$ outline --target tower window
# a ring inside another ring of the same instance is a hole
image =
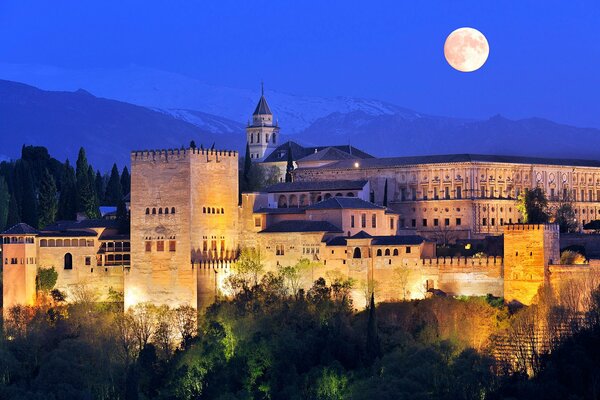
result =
[[[156,208],[153,208],[152,210],[152,214],[155,215],[156,213]]]
[[[157,251],[163,252],[164,250],[164,241],[157,241]]]
[[[176,250],[176,241],[172,240],[173,241],[169,241],[169,251],[171,252],[175,252]]]
[[[150,241],[146,241],[145,244],[145,250],[146,252],[150,252],[152,249],[152,242]]]
[[[145,213],[147,215],[151,214],[150,213],[150,212],[149,208],[146,208]]]
[[[175,209],[173,206],[171,209],[171,214],[175,214]]]

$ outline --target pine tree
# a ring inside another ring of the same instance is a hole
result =
[[[376,318],[376,310],[374,298],[374,292],[372,292],[370,301],[368,318],[367,331],[366,350],[367,360],[370,362],[381,356],[381,347],[379,339]]]
[[[116,164],[113,164],[110,177],[106,188],[105,199],[105,204],[112,206],[117,206],[122,199],[123,195],[121,186],[119,173]]]
[[[74,169],[71,167],[68,158],[65,163],[60,181],[61,182],[61,186],[58,209],[58,220],[76,220],[77,204],[77,197],[76,178]]]
[[[387,207],[388,203],[388,181],[386,178],[384,188],[383,207]]]
[[[8,213],[9,213],[10,194],[9,189],[4,177],[0,176],[0,232],[4,231],[7,226]]]
[[[38,227],[38,216],[37,197],[34,183],[34,179],[27,161],[22,160],[18,160],[15,164],[15,170],[14,189],[18,205],[19,205],[19,214],[21,218],[21,221],[26,223],[33,227]]]
[[[21,222],[21,219],[19,213],[19,208],[18,203],[14,194],[15,193],[11,193],[9,204],[7,219],[6,223],[6,227],[10,228],[11,227]]]
[[[126,195],[130,193],[131,187],[130,189],[131,183],[131,178],[128,170],[126,166],[122,169],[121,178],[120,184],[121,182],[121,188],[123,195]]]
[[[292,173],[294,169],[293,158],[291,145],[288,141],[287,162],[285,179],[285,182],[292,182]]]
[[[58,210],[57,193],[56,185],[54,179],[47,169],[46,169],[42,178],[39,195],[39,227],[42,228],[55,222]]]

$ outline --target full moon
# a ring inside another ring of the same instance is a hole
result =
[[[479,31],[473,28],[465,27],[454,30],[447,38],[444,45],[444,54],[447,61],[454,69],[463,72],[472,72],[482,67],[489,55],[489,46],[486,37]]]

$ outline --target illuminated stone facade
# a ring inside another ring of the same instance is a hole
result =
[[[503,234],[503,225],[521,222],[521,217],[516,207],[516,198],[527,188],[542,187],[549,198],[551,212],[557,208],[561,199],[572,198],[579,228],[591,220],[600,218],[600,161],[570,160],[461,154],[455,155],[404,157],[340,161],[316,168],[300,168],[294,171],[294,180],[311,182],[341,179],[369,180],[376,204],[381,204],[384,197],[384,187],[387,180],[389,206],[401,214],[401,227],[414,230],[420,234],[438,239],[443,235],[451,239],[480,237]]]

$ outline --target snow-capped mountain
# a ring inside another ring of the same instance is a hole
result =
[[[260,96],[259,87],[255,90],[241,89],[210,85],[183,75],[135,66],[117,69],[69,70],[54,67],[29,65],[0,64],[0,79],[22,82],[47,90],[65,90],[74,91],[80,88],[84,88],[96,96],[118,100],[147,107],[161,109],[194,124],[202,127],[205,122],[202,116],[196,115],[196,111],[221,117],[241,123],[247,122]],[[266,95],[274,115],[282,127],[282,134],[293,134],[308,128],[314,121],[334,113],[348,113],[359,111],[371,116],[382,115],[400,115],[408,119],[419,118],[418,113],[395,105],[376,100],[342,97],[298,96],[271,90],[267,87]],[[192,115],[183,110],[191,110]]]

